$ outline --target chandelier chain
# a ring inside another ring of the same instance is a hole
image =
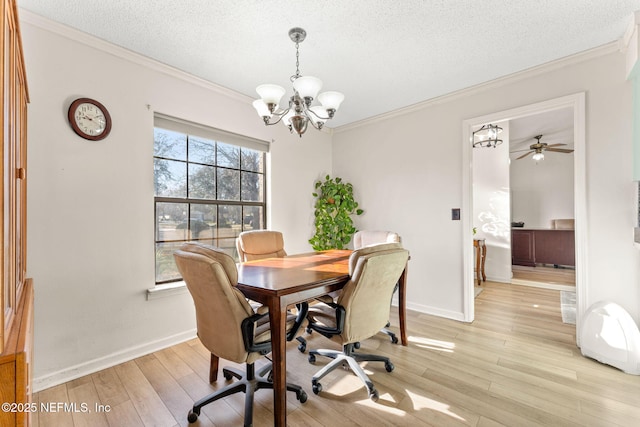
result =
[[[300,77],[299,64],[299,43],[297,40],[295,44],[296,52],[296,73],[293,77],[292,75],[290,80],[293,82],[295,80]]]

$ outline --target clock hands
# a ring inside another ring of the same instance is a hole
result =
[[[103,116],[92,117],[84,113],[85,114],[81,117],[79,118],[84,119],[86,119],[92,122],[97,122],[98,125],[103,125],[105,121]]]

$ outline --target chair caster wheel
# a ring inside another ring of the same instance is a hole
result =
[[[399,341],[397,337],[398,336],[393,336],[391,337],[391,341],[393,344],[397,344]]]
[[[297,345],[299,346],[297,347],[300,352],[303,353],[306,351],[306,344],[301,343],[301,344]]]
[[[189,411],[187,419],[189,423],[193,423],[197,421],[198,417],[198,413],[197,415],[192,409],[191,411]]]
[[[315,355],[311,354],[309,354],[308,359],[308,360],[310,364],[314,364],[316,362],[316,358]]]
[[[359,343],[361,342],[356,342],[353,345],[355,350],[356,349],[360,349],[361,344]]]
[[[297,397],[298,401],[303,404],[304,403],[307,401],[308,397],[305,391],[303,390],[301,390]]]
[[[230,373],[224,372],[223,373],[225,380],[230,381],[233,377]]]
[[[310,334],[314,331],[309,327],[307,327],[305,331],[306,331],[306,333]]]
[[[390,362],[385,362],[385,368],[387,372],[392,372],[394,370],[395,366]]]
[[[373,402],[377,402],[379,399],[379,395],[377,390],[375,389],[371,389],[369,393],[369,397]]]
[[[322,385],[319,383],[314,383],[312,386],[312,390],[314,394],[318,395],[322,390]]]

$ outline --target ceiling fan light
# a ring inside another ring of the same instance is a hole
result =
[[[322,86],[322,81],[316,77],[310,76],[303,76],[298,78],[293,82],[293,86],[296,91],[301,97],[306,98],[315,99]]]
[[[318,100],[326,110],[332,110],[335,112],[340,106],[344,99],[344,95],[342,93],[335,91],[328,91],[322,93],[318,95]]]
[[[544,154],[542,153],[534,153],[533,156],[533,160],[535,161],[539,161],[544,159]]]
[[[256,88],[256,92],[261,96],[263,102],[268,106],[271,104],[276,106],[279,104],[282,97],[286,91],[283,87],[273,84],[264,84],[260,85]],[[271,113],[276,109],[270,109]]]

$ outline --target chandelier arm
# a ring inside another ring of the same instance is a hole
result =
[[[329,117],[324,117],[318,114],[314,111],[308,108],[305,108],[305,112],[307,111],[311,113],[317,118],[323,120],[329,120],[333,117],[327,116]],[[311,118],[307,113],[307,115],[311,120]]]
[[[305,108],[303,112],[307,119],[315,129],[320,130],[322,129],[324,123],[320,122],[316,123],[314,121],[308,113],[309,112],[313,113],[317,117],[319,117],[314,112],[310,110]]]
[[[290,108],[285,109],[287,110],[282,110],[282,112],[275,112],[271,114],[275,115],[278,118],[277,121],[273,122],[269,121],[265,121],[265,124],[268,125],[274,125],[279,123],[288,112],[289,112]]]

